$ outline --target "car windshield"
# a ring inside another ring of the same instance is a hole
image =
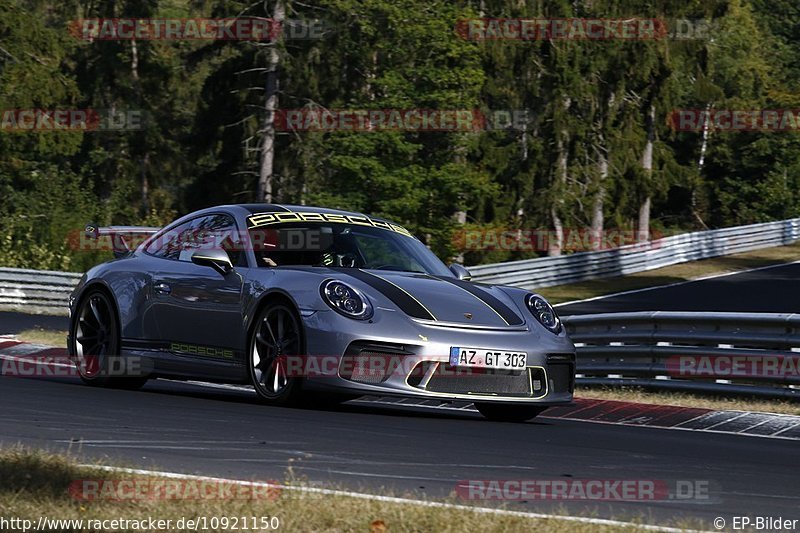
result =
[[[258,267],[295,266],[309,266],[355,268],[414,272],[453,277],[448,268],[419,240],[390,229],[356,224],[338,223],[288,223],[249,229]]]

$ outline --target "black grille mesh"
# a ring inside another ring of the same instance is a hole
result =
[[[354,355],[346,355],[342,358],[340,366],[340,376],[346,379],[362,383],[373,384],[378,384],[386,381],[402,361],[397,354],[385,353],[380,353],[372,351],[363,351]]]
[[[470,369],[461,369],[442,363],[424,389],[428,391],[455,394],[494,394],[506,396],[535,397],[543,395],[545,391],[544,374],[542,370],[537,368],[530,368],[523,372],[516,373],[501,371]]]

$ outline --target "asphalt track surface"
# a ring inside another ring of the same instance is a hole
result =
[[[41,329],[59,331],[67,331],[69,326],[68,317],[64,316],[33,315],[15,312],[0,312],[0,335],[15,334],[31,329]]]
[[[458,414],[346,404],[332,409],[290,409],[259,405],[252,393],[156,380],[138,392],[85,387],[73,378],[33,379],[2,377],[3,407],[0,417],[0,445],[16,443],[51,450],[69,450],[80,457],[101,458],[115,464],[249,480],[285,480],[289,465],[295,474],[311,481],[358,491],[401,494],[423,499],[442,499],[451,494],[460,480],[579,479],[623,479],[664,480],[669,487],[679,480],[708,482],[710,501],[605,502],[512,502],[508,508],[535,512],[566,511],[619,519],[638,518],[653,524],[691,516],[709,525],[716,516],[752,515],[777,516],[796,510],[800,495],[796,441],[607,425],[542,418],[526,424],[493,423],[471,413]]]
[[[356,404],[320,409],[290,409],[259,405],[251,392],[158,380],[135,392],[85,387],[73,378],[26,378],[0,377],[0,445],[20,444],[51,450],[68,450],[82,458],[100,458],[112,464],[250,480],[285,480],[288,468],[310,482],[363,492],[390,493],[425,499],[447,499],[461,480],[623,479],[662,480],[672,487],[678,480],[708,482],[710,499],[639,502],[529,501],[505,503],[508,509],[538,512],[558,512],[668,524],[684,518],[699,518],[707,529],[713,529],[712,520],[721,515],[730,525],[733,515],[800,517],[800,478],[797,474],[797,441],[579,422],[543,417],[522,425],[484,421],[478,414]],[[679,310],[793,312],[800,306],[800,265],[791,265],[560,307],[561,314],[642,310]],[[0,313],[0,333],[11,333],[34,326],[66,328],[66,319]],[[498,502],[476,501],[477,505],[492,506]]]
[[[583,314],[645,311],[701,311],[775,313],[800,313],[800,263],[766,268],[708,279],[688,282],[676,285],[622,294],[605,298],[557,306],[558,312],[563,316]]]

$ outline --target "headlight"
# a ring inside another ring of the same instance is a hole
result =
[[[545,299],[537,295],[531,294],[526,297],[526,305],[535,318],[547,329],[556,334],[560,333],[562,326],[561,321],[554,309]]]
[[[366,320],[372,317],[373,313],[373,308],[367,297],[357,289],[337,280],[328,280],[323,283],[320,288],[321,295],[328,305],[336,311],[350,318],[361,320]]]

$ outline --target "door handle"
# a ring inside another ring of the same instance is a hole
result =
[[[154,291],[159,294],[166,295],[170,294],[171,292],[171,288],[168,284],[161,282],[154,284]]]

